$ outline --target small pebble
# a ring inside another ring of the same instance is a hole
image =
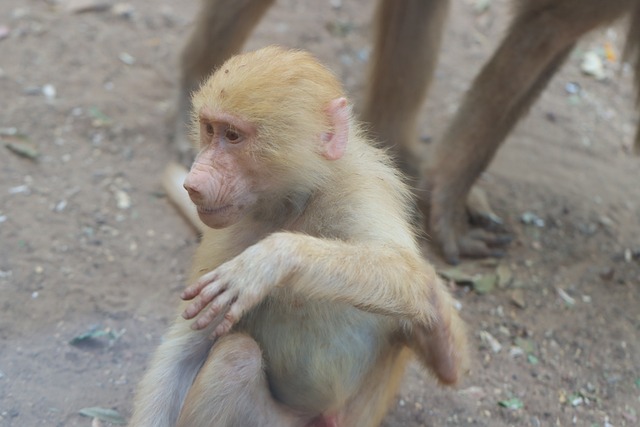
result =
[[[127,65],[133,65],[136,61],[136,59],[131,55],[125,52],[121,52],[123,53],[120,53],[118,57],[119,57],[120,61]]]
[[[521,215],[521,222],[527,225],[533,225],[537,227],[542,228],[545,226],[545,221],[533,212],[527,211]]]
[[[2,25],[0,25],[0,40],[7,38],[10,34],[11,31],[9,27]]]
[[[53,100],[56,96],[56,89],[53,85],[49,84],[47,84],[42,87],[42,94],[49,100]]]
[[[580,93],[581,91],[581,87],[578,83],[572,82],[568,82],[565,86],[565,91],[570,94],[575,95]]]

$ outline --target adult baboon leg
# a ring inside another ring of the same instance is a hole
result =
[[[198,87],[202,80],[234,54],[239,52],[250,34],[265,13],[275,0],[204,0],[201,9],[195,28],[187,44],[182,53],[181,62],[181,81],[173,139],[176,148],[184,164],[190,164],[193,159],[192,148],[188,138],[188,130],[191,93]]]
[[[511,241],[511,237],[501,231],[496,232],[480,229],[468,229],[468,212],[471,206],[476,206],[472,196],[471,187],[489,163],[513,126],[519,119],[514,117],[510,128],[503,128],[503,134],[494,134],[494,138],[483,153],[478,153],[479,147],[474,147],[470,150],[478,156],[474,159],[464,158],[475,165],[471,165],[483,168],[479,170],[472,167],[466,169],[450,160],[447,166],[451,171],[442,172],[437,169],[436,174],[431,176],[434,187],[431,197],[430,231],[440,245],[447,262],[457,265],[460,256],[476,258],[487,257],[504,257],[503,246]],[[515,115],[523,115],[539,95],[573,48],[573,44],[557,57],[541,75],[536,83],[510,111]],[[441,143],[446,144],[450,141],[446,136]],[[453,170],[457,170],[459,175],[452,177]],[[444,160],[438,155],[436,162]],[[477,211],[472,215],[481,216]]]
[[[503,253],[487,244],[486,233],[480,239],[465,235],[459,228],[465,226],[464,207],[470,188],[492,159],[500,145],[518,120],[523,116],[569,53],[577,39],[586,32],[618,17],[628,9],[629,0],[614,0],[604,7],[596,0],[550,0],[542,2],[522,2],[506,37],[491,59],[476,78],[456,115],[438,146],[434,160],[425,164],[422,169],[424,181],[420,186],[423,191],[421,197],[428,202],[430,231],[441,247],[447,262],[458,263],[460,255],[474,257],[499,256]]]
[[[635,82],[637,96],[636,101],[636,108],[640,107],[640,3],[638,3],[632,7],[631,16],[625,49],[625,58],[631,62],[634,68],[634,84]],[[636,131],[636,133],[633,148],[635,154],[640,156],[640,124],[636,130]]]
[[[376,32],[370,72],[361,118],[370,125],[374,136],[392,148],[401,167],[415,178],[420,161],[416,161],[415,132],[417,115],[425,97],[435,68],[440,47],[441,35],[449,4],[449,0],[380,0],[376,14]]]

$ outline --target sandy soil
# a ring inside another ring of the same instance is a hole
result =
[[[90,426],[93,420],[77,414],[80,409],[93,406],[115,409],[126,418],[130,415],[134,390],[149,357],[171,319],[198,238],[162,195],[158,176],[173,154],[167,142],[166,118],[175,97],[178,56],[197,10],[198,1],[140,0],[131,3],[130,13],[116,15],[112,9],[77,14],[65,10],[66,1],[4,0],[0,3],[0,386],[0,426]],[[512,276],[484,294],[453,285],[471,334],[474,371],[456,390],[439,389],[416,365],[409,371],[397,401],[384,426],[640,426],[640,187],[638,181],[639,160],[628,153],[636,121],[629,72],[617,59],[605,63],[610,78],[600,81],[580,73],[580,63],[586,50],[601,51],[607,42],[620,52],[624,32],[615,27],[599,31],[586,38],[507,142],[482,182],[516,238],[506,258],[499,263],[465,262],[461,268],[470,274]],[[274,43],[310,49],[338,73],[356,101],[360,98],[369,50],[371,4],[363,0],[345,0],[338,9],[326,2],[282,0],[269,14],[249,41],[248,49]],[[441,133],[473,76],[499,40],[508,16],[505,0],[493,0],[487,12],[477,13],[471,0],[455,0],[437,74],[417,135],[425,141]],[[26,143],[40,153],[36,160],[22,158],[4,145]],[[93,327],[107,334],[75,346],[69,341]],[[522,224],[520,216],[531,211],[546,222],[543,227]],[[580,92],[571,96],[565,89],[568,82],[578,83]]]

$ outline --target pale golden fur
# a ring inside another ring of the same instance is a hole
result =
[[[205,229],[188,281],[195,284],[184,293],[207,301],[209,289],[215,289],[208,307],[196,300],[180,307],[189,318],[201,312],[196,324],[201,330],[191,330],[191,322],[179,317],[160,346],[139,388],[131,427],[206,426],[309,426],[321,419],[332,419],[341,426],[378,426],[394,396],[412,349],[443,384],[455,383],[467,368],[465,329],[444,286],[429,263],[422,258],[411,222],[411,193],[386,154],[364,138],[354,120],[346,116],[347,130],[339,113],[349,112],[333,99],[344,96],[336,77],[307,53],[271,47],[232,58],[206,83],[194,98],[195,111],[213,111],[256,131],[244,149],[263,167],[274,172],[263,179],[257,204],[236,222],[223,229]],[[346,137],[346,149],[340,156],[326,155],[326,145]],[[219,310],[203,321],[225,295],[236,291],[227,313]],[[218,333],[218,327],[228,321],[234,328]],[[224,336],[213,343],[206,338],[213,332]]]

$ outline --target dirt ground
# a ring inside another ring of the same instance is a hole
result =
[[[168,144],[166,119],[175,97],[178,57],[197,11],[199,1],[141,0],[98,11],[74,13],[65,8],[71,0],[3,0],[0,4],[0,334],[0,426],[91,426],[92,420],[77,413],[85,407],[110,408],[129,418],[135,387],[174,312],[197,237],[163,196],[158,176],[174,155]],[[456,390],[438,388],[416,365],[411,368],[385,426],[640,426],[640,160],[629,152],[636,121],[629,69],[619,62],[624,32],[617,26],[595,32],[585,38],[524,121],[517,127],[482,180],[494,205],[516,237],[505,259],[495,262],[466,262],[458,269],[491,283],[499,273],[498,285],[480,291],[452,284],[469,327],[474,370]],[[309,49],[336,71],[356,101],[360,98],[370,46],[372,4],[364,0],[322,2],[283,0],[265,17],[246,48],[251,49],[275,43]],[[472,78],[498,42],[508,18],[507,0],[458,0],[453,3],[436,78],[423,113],[418,136],[426,142],[440,135]],[[603,60],[608,77],[598,81],[579,70],[586,51],[601,53],[607,48],[618,54]],[[4,145],[36,148],[37,159],[23,158]],[[545,222],[542,227],[522,223],[521,216],[529,211]],[[93,328],[98,336],[72,345],[69,341]],[[443,271],[448,268],[433,254],[434,261]]]

